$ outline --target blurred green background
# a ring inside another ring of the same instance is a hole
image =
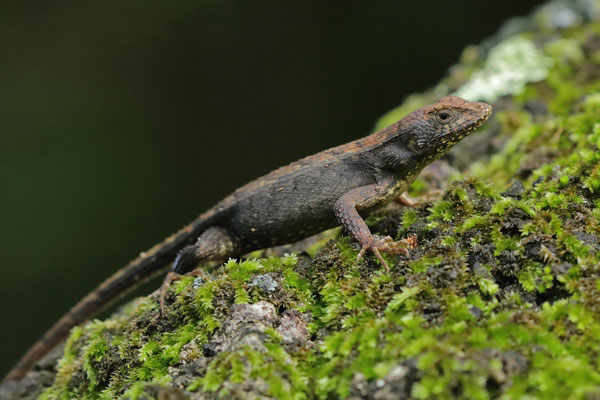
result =
[[[0,376],[65,311],[115,270],[192,219],[240,185],[292,160],[368,134],[378,116],[399,104],[406,95],[436,84],[467,44],[477,43],[494,32],[506,18],[527,13],[541,1],[483,2],[479,0],[410,2],[400,1],[315,1],[301,2],[261,1],[74,1],[14,2],[0,6],[0,305]],[[159,284],[154,281],[137,293],[147,293]]]

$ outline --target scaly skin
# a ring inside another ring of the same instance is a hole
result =
[[[415,111],[396,123],[364,138],[310,156],[278,169],[240,188],[185,227],[131,262],[108,279],[76,305],[49,330],[21,359],[5,379],[21,379],[37,361],[65,337],[73,327],[83,322],[117,298],[155,274],[161,272],[173,260],[173,273],[180,274],[189,272],[204,262],[240,256],[251,251],[296,241],[341,224],[361,246],[359,258],[367,251],[372,251],[384,267],[388,268],[380,252],[407,252],[406,248],[414,244],[410,239],[392,242],[390,238],[379,238],[372,235],[361,215],[387,202],[405,191],[421,170],[482,124],[491,115],[491,106],[484,103],[469,102],[457,97],[446,97],[433,104]]]

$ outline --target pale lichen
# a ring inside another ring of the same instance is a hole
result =
[[[453,94],[471,101],[479,101],[494,102],[503,96],[520,94],[527,83],[542,81],[547,77],[548,73],[554,62],[552,58],[546,56],[542,51],[538,50],[533,42],[522,36],[516,36],[505,41],[492,48],[482,69],[473,74],[469,80]]]

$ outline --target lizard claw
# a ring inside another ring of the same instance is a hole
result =
[[[380,251],[387,253],[397,254],[400,253],[407,255],[409,253],[409,249],[415,248],[416,244],[417,236],[415,235],[408,238],[395,241],[391,237],[387,236],[383,238],[379,238],[372,236],[369,243],[363,244],[357,258],[357,263],[363,257],[367,250],[371,250],[388,273],[390,270],[388,264],[381,255]]]

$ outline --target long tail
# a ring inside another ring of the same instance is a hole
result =
[[[81,300],[66,314],[51,327],[38,342],[33,345],[6,376],[3,380],[19,380],[30,370],[32,366],[67,336],[73,327],[82,323],[120,297],[162,271],[166,268],[180,249],[194,240],[205,228],[208,221],[202,216],[189,225],[183,228],[146,252],[140,254],[140,256],[118,271],[102,283],[93,291]]]

